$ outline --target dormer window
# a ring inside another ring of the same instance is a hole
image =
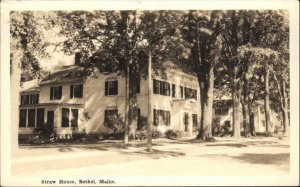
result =
[[[61,99],[62,95],[62,86],[53,86],[55,87],[51,87],[50,90],[50,100],[57,100]]]
[[[81,84],[77,85],[71,85],[70,88],[70,98],[82,98],[83,96],[83,85]]]

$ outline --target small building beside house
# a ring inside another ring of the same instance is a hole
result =
[[[75,65],[64,66],[54,71],[35,85],[29,88],[21,90],[20,97],[19,134],[33,134],[35,128],[46,124],[52,126],[57,135],[71,134],[75,131],[84,131],[88,134],[97,134],[108,133],[110,130],[109,126],[111,122],[110,117],[118,115],[125,118],[125,107],[126,89],[125,78],[117,73],[104,74],[96,71],[90,76],[83,78],[80,73],[81,67],[75,64]],[[168,67],[166,70],[167,79],[163,79],[160,75],[152,78],[153,91],[152,95],[153,121],[153,127],[163,132],[169,129],[184,131],[191,136],[194,128],[199,128],[200,122],[200,91],[196,77],[186,73],[179,69]],[[142,79],[136,83],[137,89],[137,100],[138,116],[148,117],[148,94],[147,80]]]
[[[233,103],[231,99],[217,99],[219,100],[214,100],[213,107],[213,123],[222,127],[226,126],[227,128],[228,126],[230,130],[232,130],[233,118],[232,120],[233,114],[233,109],[232,107]],[[262,101],[256,101],[253,105],[252,112],[254,113],[250,116],[250,120],[253,120],[255,127],[255,131],[261,133],[262,133],[266,132],[265,117],[264,110],[264,106]],[[278,114],[272,110],[271,109],[270,116],[270,132],[274,132],[275,128],[275,126],[280,126],[281,124]],[[243,131],[243,122],[242,111],[240,111],[241,118],[241,122],[240,127],[241,127],[241,131]]]

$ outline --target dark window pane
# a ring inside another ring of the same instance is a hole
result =
[[[27,110],[26,109],[21,109],[20,112],[19,116],[20,114],[19,121],[19,127],[26,127],[27,112]]]
[[[32,94],[30,95],[31,99],[30,103],[33,104],[38,104],[39,96],[39,94]]]
[[[30,95],[22,95],[21,98],[21,105],[28,105],[30,100]]]
[[[153,125],[157,126],[159,123],[159,110],[153,109]]]
[[[83,92],[82,94],[83,90],[83,85],[81,84],[79,85],[73,85],[71,86],[72,92],[73,93],[69,95],[73,97],[71,98],[82,98]]]
[[[71,115],[72,113],[71,120],[71,126],[74,127],[78,127],[78,109],[71,109]]]
[[[29,109],[28,112],[28,127],[35,127],[35,109]]]
[[[158,80],[153,79],[153,93],[156,94],[160,94],[160,85]]]
[[[70,98],[73,98],[73,85],[71,85],[70,88]]]
[[[62,108],[62,127],[69,127],[69,109],[67,108]]]
[[[51,87],[50,96],[50,100],[51,98],[54,99],[58,99],[56,100],[61,99],[62,95],[62,86],[57,86],[55,87]]]
[[[113,127],[114,125],[115,120],[117,119],[118,111],[119,110],[105,110],[105,126],[109,127]]]
[[[193,122],[193,126],[196,127],[197,127],[197,114],[192,114]]]
[[[176,85],[174,84],[172,84],[172,97],[175,98],[176,96]]]
[[[104,90],[106,91],[105,95],[117,95],[118,93],[118,81],[107,81],[105,84],[106,89]]]
[[[37,126],[41,126],[44,125],[44,115],[45,111],[44,108],[38,108],[37,111]]]
[[[180,92],[181,98],[184,98],[183,86],[180,86]]]
[[[189,119],[188,113],[185,113],[184,115],[184,119],[185,131],[188,131],[188,127]]]
[[[53,100],[53,94],[54,90],[53,92],[54,88],[52,86],[50,89],[50,100]]]
[[[223,108],[222,111],[222,115],[224,115],[224,116],[228,114],[228,108]]]

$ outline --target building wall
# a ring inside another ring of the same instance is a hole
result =
[[[42,85],[40,89],[39,103],[45,103],[45,123],[47,119],[47,110],[54,110],[54,125],[56,128],[58,134],[66,134],[71,132],[71,128],[61,127],[61,122],[62,108],[79,108],[78,126],[80,130],[84,128],[87,133],[102,133],[109,132],[109,129],[104,126],[104,118],[105,110],[110,109],[118,109],[118,113],[124,118],[125,110],[125,103],[126,89],[125,78],[115,73],[106,75],[96,72],[95,75],[89,77],[83,85],[83,98],[70,98],[70,85],[73,83],[64,84],[46,85]],[[197,114],[198,127],[200,124],[200,91],[196,77],[174,70],[168,70],[166,73],[168,78],[165,80],[160,76],[155,76],[155,79],[165,81],[170,83],[170,96],[165,96],[156,94],[152,94],[152,109],[158,109],[170,111],[171,117],[171,122],[170,126],[160,125],[156,128],[159,130],[164,131],[168,129],[180,130],[184,130],[183,117],[185,112],[189,112],[189,132],[192,132],[192,114]],[[137,94],[137,107],[140,108],[140,112],[141,116],[148,117],[148,80],[141,79],[140,86],[140,93]],[[197,101],[193,101],[179,98],[180,89],[177,90],[177,98],[172,98],[172,84],[179,85],[185,87],[192,88],[197,90]],[[118,95],[114,96],[105,96],[105,80],[118,80]],[[50,100],[50,86],[62,86],[62,98],[59,100]],[[33,133],[27,127],[19,133]],[[151,83],[153,85],[152,80]]]

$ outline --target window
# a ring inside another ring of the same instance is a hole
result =
[[[70,88],[70,98],[82,98],[83,94],[83,85],[81,84],[77,85],[71,85]]]
[[[169,126],[170,124],[170,111],[160,110],[154,109],[153,112],[154,116],[153,114],[153,121],[155,126],[157,126],[161,124]]]
[[[21,98],[21,105],[36,104],[40,103],[39,102],[39,94],[32,94],[28,95],[22,95]]]
[[[188,131],[189,117],[188,113],[185,112],[184,115],[184,119],[185,131]]]
[[[114,81],[106,81],[105,84],[105,96],[114,95],[118,95],[118,81],[116,80]]]
[[[185,88],[185,98],[191,98],[197,100],[197,90],[195,90],[190,88],[186,88],[185,86],[184,90]]]
[[[229,111],[229,109],[227,108],[216,108],[215,111],[215,115],[224,115],[222,116],[228,115]]]
[[[264,128],[265,126],[265,120],[261,120],[261,124]]]
[[[176,96],[176,85],[174,84],[172,84],[172,97],[175,98]]]
[[[72,113],[71,118],[71,127],[78,127],[78,109],[71,109],[71,115]]]
[[[105,126],[109,127],[113,127],[114,123],[114,122],[116,119],[118,114],[118,110],[117,109],[113,109],[111,110],[105,110]]]
[[[70,110],[67,108],[62,108],[62,120],[61,124],[62,122],[61,126],[64,127],[69,127],[69,116]]]
[[[57,100],[61,99],[62,95],[62,86],[54,86],[56,87],[51,87],[50,90],[50,100]]]
[[[39,102],[39,94],[31,94],[30,97],[30,104],[38,104]]]
[[[180,98],[184,98],[183,87],[184,86],[180,86]]]
[[[35,127],[35,109],[28,109],[28,127]]]
[[[38,108],[37,111],[37,126],[41,126],[44,125],[44,115],[45,111],[44,108]]]
[[[192,114],[193,126],[193,127],[197,127],[198,125],[197,114]]]
[[[26,127],[26,122],[27,114],[27,110],[25,109],[21,109],[19,115],[19,127]]]
[[[30,95],[22,95],[21,98],[21,105],[26,105],[30,103]]]
[[[157,80],[153,79],[153,92],[154,94],[158,94],[168,96],[170,96],[170,84],[167,82]]]
[[[160,81],[153,79],[153,93],[156,94],[160,94]]]

